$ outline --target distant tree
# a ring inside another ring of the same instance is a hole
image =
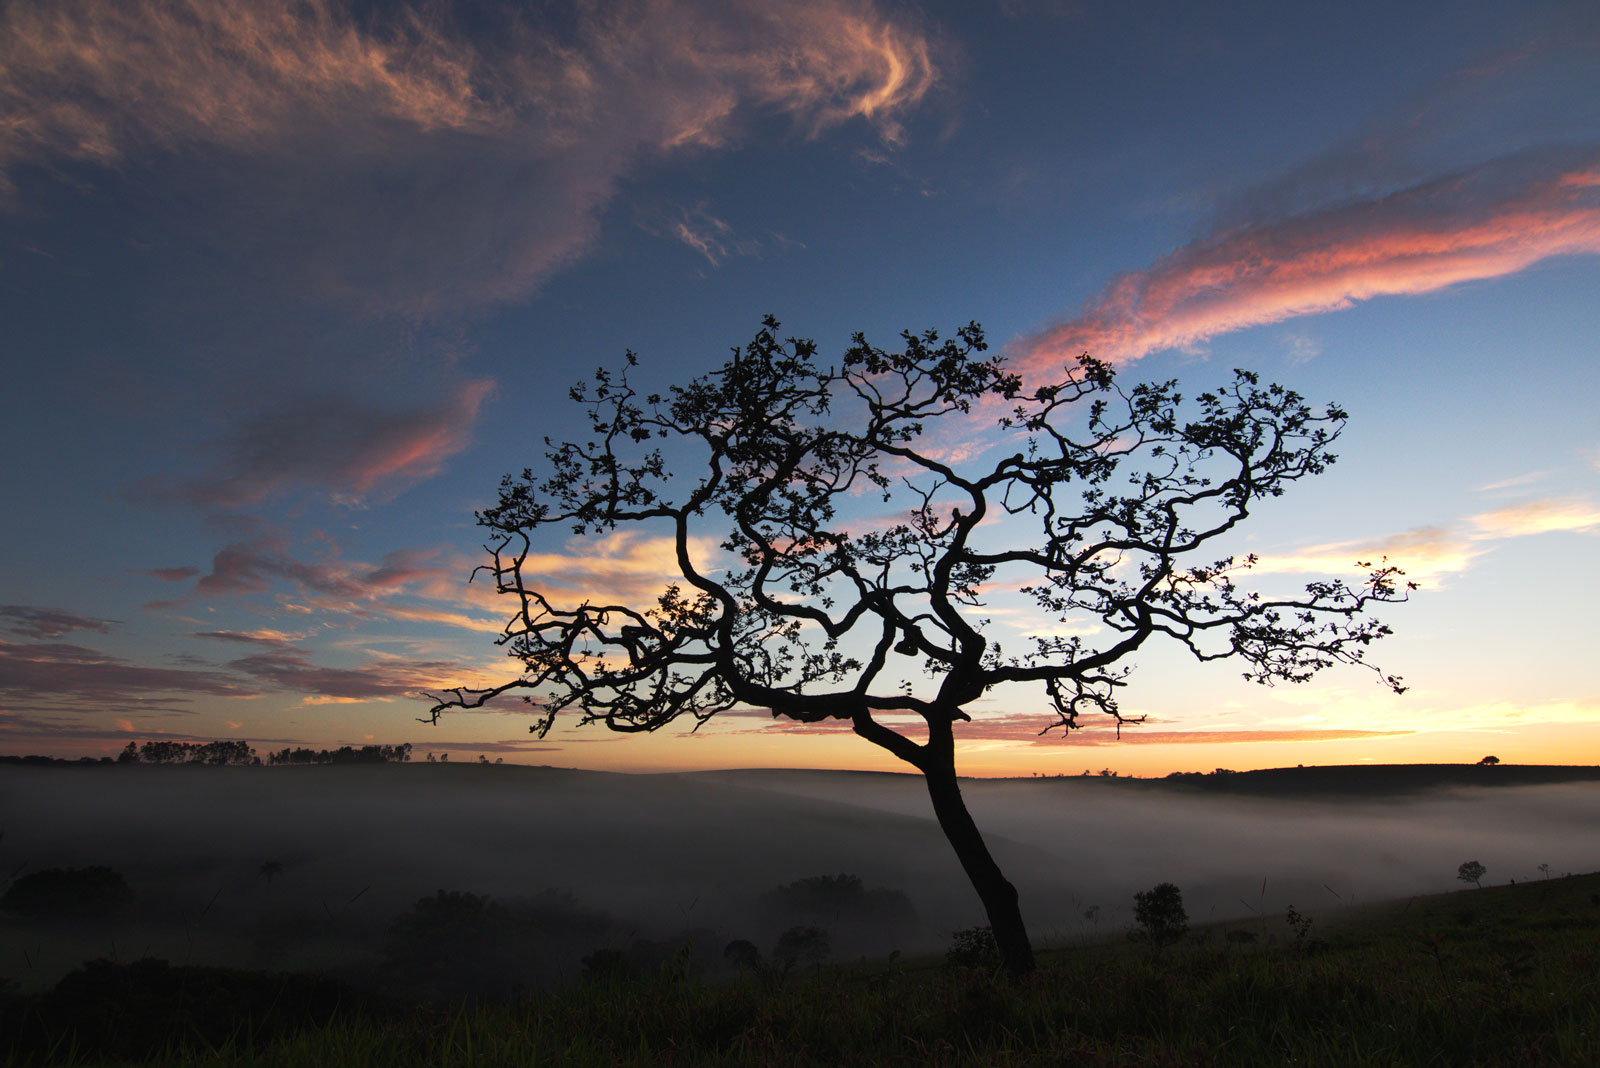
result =
[[[1148,891],[1135,893],[1135,918],[1141,929],[1140,933],[1155,945],[1161,946],[1180,940],[1188,932],[1188,919],[1179,888],[1170,882],[1162,882]]]
[[[761,969],[762,959],[760,952],[754,943],[744,939],[737,939],[728,943],[723,950],[723,958],[727,963],[741,972],[756,972]]]
[[[796,926],[784,931],[780,936],[773,950],[772,957],[785,969],[803,965],[816,966],[827,960],[831,952],[830,938],[826,930],[815,926]]]
[[[1458,868],[1458,879],[1464,882],[1470,882],[1481,889],[1481,881],[1487,872],[1486,867],[1476,859],[1461,864]]]
[[[1493,766],[1500,763],[1500,759],[1494,755],[1489,755],[1482,758],[1477,764],[1481,766]]]
[[[955,768],[955,732],[973,702],[1004,683],[1040,687],[1063,730],[1095,711],[1129,723],[1116,702],[1133,654],[1153,640],[1173,640],[1202,661],[1237,658],[1249,680],[1302,682],[1332,663],[1357,664],[1389,628],[1364,614],[1372,604],[1406,599],[1396,567],[1366,564],[1362,582],[1316,581],[1297,593],[1250,591],[1239,582],[1257,561],[1215,548],[1262,503],[1327,467],[1346,415],[1246,373],[1185,405],[1174,381],[1122,388],[1109,365],[1082,355],[1054,383],[1028,388],[987,350],[977,323],[942,342],[934,332],[904,334],[901,352],[878,350],[858,334],[838,365],[819,365],[812,341],[780,338],[772,318],[718,370],[660,395],[642,395],[628,380],[636,358],[569,391],[591,420],[587,441],[548,442],[545,467],[505,476],[495,505],[477,515],[492,536],[485,571],[516,607],[499,640],[523,664],[523,675],[500,685],[434,693],[428,720],[522,690],[542,737],[564,710],[621,732],[654,731],[684,716],[700,722],[740,705],[802,723],[841,722],[923,773],[937,819],[982,902],[1007,968],[1020,974],[1034,963],[1016,892],[994,860],[963,801]],[[566,577],[539,574],[546,535],[606,536],[621,529],[669,536],[678,577],[653,602],[561,601]],[[990,632],[983,599],[991,582],[1017,584],[1047,619],[1025,649],[1003,651]],[[1005,437],[999,449],[954,447],[978,440],[986,424]],[[892,515],[887,522],[841,515],[870,501]]]

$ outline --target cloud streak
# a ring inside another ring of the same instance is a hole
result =
[[[471,430],[494,382],[483,379],[464,382],[435,404],[400,410],[384,409],[356,397],[333,395],[291,399],[230,429],[218,447],[224,457],[206,474],[186,480],[147,480],[135,494],[159,501],[179,500],[204,508],[237,508],[306,488],[324,491],[340,504],[359,505],[371,496],[388,497],[437,473],[445,461],[469,445]],[[186,569],[174,568],[155,573],[165,579],[181,579]]]
[[[2,605],[0,609],[0,626],[13,633],[37,640],[52,640],[74,631],[85,630],[106,633],[116,621],[84,616],[61,610],[21,605]]]
[[[221,672],[140,666],[113,655],[70,643],[23,644],[0,641],[0,693],[33,697],[67,698],[103,702],[137,699],[143,695],[202,694],[214,696],[248,696],[255,691]]]
[[[1084,351],[1110,361],[1127,362],[1161,350],[1195,347],[1223,333],[1347,307],[1380,296],[1428,293],[1461,283],[1506,276],[1558,255],[1600,254],[1600,146],[1526,151],[1398,190],[1218,230],[1175,251],[1148,268],[1122,275],[1091,301],[1077,317],[1020,342],[1021,361],[1028,369],[1045,372]]]
[[[69,163],[117,166],[186,153],[219,152],[238,165],[211,171],[270,219],[270,233],[252,235],[289,259],[314,291],[331,300],[414,317],[518,298],[587,247],[621,178],[651,157],[728,144],[753,115],[780,114],[809,137],[853,120],[871,125],[886,143],[904,139],[903,118],[937,81],[932,45],[904,17],[885,14],[870,0],[775,4],[759,0],[638,0],[577,6],[570,16],[549,16],[521,5],[459,10],[449,4],[385,5],[364,11],[340,0],[310,0],[292,5],[224,0],[18,0],[0,11],[0,197],[17,198],[21,171]]]

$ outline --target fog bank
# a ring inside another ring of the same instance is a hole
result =
[[[442,888],[512,900],[554,889],[606,921],[564,923],[568,939],[531,954],[530,979],[572,978],[588,939],[619,947],[699,928],[700,949],[716,957],[727,940],[746,937],[766,951],[782,927],[809,919],[776,913],[762,894],[808,876],[851,873],[867,887],[901,891],[915,908],[914,921],[892,930],[837,917],[833,955],[942,950],[952,930],[984,923],[980,907],[933,818],[920,777],[834,772],[759,771],[636,776],[545,768],[419,765],[243,768],[174,767],[0,768],[0,877],[52,867],[110,866],[122,872],[140,900],[120,923],[52,933],[13,917],[0,919],[0,975],[37,985],[87,957],[152,953],[187,963],[361,971],[380,949],[398,914]],[[1458,888],[1457,865],[1479,859],[1494,883],[1600,868],[1600,783],[1460,789],[1337,799],[1231,797],[1138,780],[1075,779],[967,780],[963,791],[998,860],[1021,891],[1024,914],[1038,939],[1104,933],[1131,923],[1132,894],[1165,880],[1179,885],[1195,922],[1297,908],[1305,912]]]

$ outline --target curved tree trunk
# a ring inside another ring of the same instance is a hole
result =
[[[962,799],[952,760],[937,768],[931,760],[922,768],[938,821],[984,905],[1003,965],[1013,976],[1032,972],[1035,965],[1033,953],[1019,907],[1018,893],[994,861]]]

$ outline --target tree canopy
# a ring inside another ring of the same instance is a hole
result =
[[[1291,593],[1259,591],[1241,581],[1258,560],[1215,547],[1262,502],[1327,469],[1347,414],[1245,372],[1187,402],[1174,380],[1124,387],[1109,365],[1083,354],[1053,384],[1029,385],[988,351],[981,327],[971,322],[950,338],[905,332],[899,351],[880,350],[858,333],[837,364],[821,364],[812,341],[782,337],[772,318],[717,370],[660,394],[642,394],[630,381],[637,357],[570,390],[590,421],[586,441],[547,441],[546,464],[507,476],[478,522],[491,532],[489,574],[515,610],[499,639],[523,671],[489,689],[459,688],[436,695],[430,718],[522,690],[542,736],[564,712],[624,732],[652,731],[687,716],[698,723],[740,705],[805,723],[836,720],[924,772],[938,817],[988,910],[1004,960],[1017,971],[1032,965],[1013,890],[993,864],[960,799],[954,772],[954,724],[971,719],[964,707],[1002,683],[1041,687],[1056,725],[1071,731],[1088,712],[1127,721],[1117,700],[1136,650],[1161,637],[1207,661],[1233,658],[1256,683],[1301,682],[1331,664],[1360,664],[1388,626],[1367,612],[1376,603],[1403,600],[1409,586],[1387,562],[1363,563],[1361,580],[1322,579]],[[598,537],[634,527],[667,537],[677,573],[649,603],[562,598],[529,561],[546,534]],[[1029,597],[1037,610],[1035,635],[1021,647],[1002,647],[985,606],[1001,583]],[[1400,678],[1378,674],[1397,693]]]

